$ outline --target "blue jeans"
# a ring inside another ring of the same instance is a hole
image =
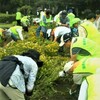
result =
[[[11,34],[11,38],[15,41],[19,40],[18,39],[12,32]]]
[[[36,37],[39,37],[40,36],[41,26],[39,26],[36,30]]]
[[[43,26],[41,26],[41,30],[43,33],[43,37],[46,38],[47,38],[47,34],[46,31],[47,33],[47,28]]]

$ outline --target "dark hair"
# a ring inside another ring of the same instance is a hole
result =
[[[46,11],[46,15],[49,15],[50,13],[50,9],[47,9]]]
[[[38,67],[42,67],[43,63],[43,61],[39,60],[40,56],[40,53],[37,51],[33,49],[30,49],[26,52],[24,52],[20,55],[25,56],[27,56],[31,58],[37,63]]]
[[[34,60],[39,60],[40,53],[37,51],[33,49],[29,49],[27,52],[23,52],[21,55],[30,57]]]
[[[83,12],[83,18],[86,18],[88,14],[92,12],[91,9],[85,9]]]
[[[87,20],[92,18],[96,19],[96,15],[93,13],[89,13],[87,16]]]
[[[96,10],[95,13],[95,14],[99,15],[100,14],[100,10]]]

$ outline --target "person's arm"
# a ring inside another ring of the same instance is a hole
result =
[[[87,37],[87,33],[85,29],[81,26],[79,26],[78,29],[79,37]]]
[[[88,85],[86,81],[87,80],[84,80],[81,85],[79,95],[78,100],[87,100],[87,95],[88,91],[87,93]]]
[[[26,88],[27,86],[27,91],[30,92],[33,90],[35,81],[36,81],[36,76],[38,71],[38,67],[36,63],[32,63],[31,66],[31,67],[28,79],[27,85]]]
[[[73,54],[70,59],[70,61],[72,61],[76,62],[77,60],[77,54]]]
[[[17,31],[21,40],[25,40],[23,38],[22,32],[22,29],[17,29]]]
[[[71,56],[70,61],[77,61],[77,56],[81,49],[79,48],[74,48],[73,47]]]

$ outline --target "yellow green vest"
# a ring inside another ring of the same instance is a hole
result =
[[[85,73],[83,72],[87,73],[91,73],[90,74],[96,73],[98,67],[99,69],[100,67],[100,58],[90,58],[84,57],[86,58],[81,59],[79,65],[74,69],[73,73]]]
[[[19,37],[19,35],[17,31],[15,30],[18,29],[22,29],[22,26],[14,26],[10,28],[10,31],[15,35],[18,37]]]
[[[99,44],[100,44],[100,33],[99,32],[93,23],[89,21],[85,21],[85,22],[80,25],[85,29],[85,30],[87,34],[87,38],[91,39],[92,40],[93,40]]]
[[[87,77],[88,87],[88,91],[87,100],[100,100],[100,83],[99,78],[100,80],[100,74],[95,74]]]
[[[71,44],[71,47],[70,52],[72,56],[72,49],[77,47],[83,49],[83,50],[88,52],[91,54],[89,55],[88,56],[97,57],[100,57],[100,46],[95,42],[87,38],[80,37],[76,37],[75,36],[76,40],[75,42]],[[81,53],[77,54],[77,60],[83,59],[82,58],[87,56],[88,55],[85,54],[87,53],[82,51]]]
[[[1,39],[3,29],[1,27],[0,30],[0,43],[3,41],[2,38]]]
[[[70,28],[72,25],[72,21],[75,17],[76,16],[72,13],[70,13],[66,16],[69,18],[70,22]]]
[[[27,16],[23,16],[25,17],[21,18],[21,22],[23,26],[28,26],[29,24],[29,19],[28,21]]]
[[[18,12],[16,14],[16,20],[20,20],[21,18],[21,14],[22,13]]]
[[[51,22],[52,18],[51,14],[49,18],[46,18],[46,22],[48,24],[45,24],[42,20],[41,22],[41,26],[48,27],[50,26],[50,23],[48,22]],[[46,17],[46,15],[44,16]]]
[[[2,33],[3,29],[1,27],[0,29],[0,35],[2,35]]]

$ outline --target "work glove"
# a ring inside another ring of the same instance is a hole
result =
[[[64,65],[64,71],[66,72],[73,66],[74,62],[75,61],[70,61]]]
[[[59,73],[59,77],[64,77],[65,75],[64,71],[60,71]]]

